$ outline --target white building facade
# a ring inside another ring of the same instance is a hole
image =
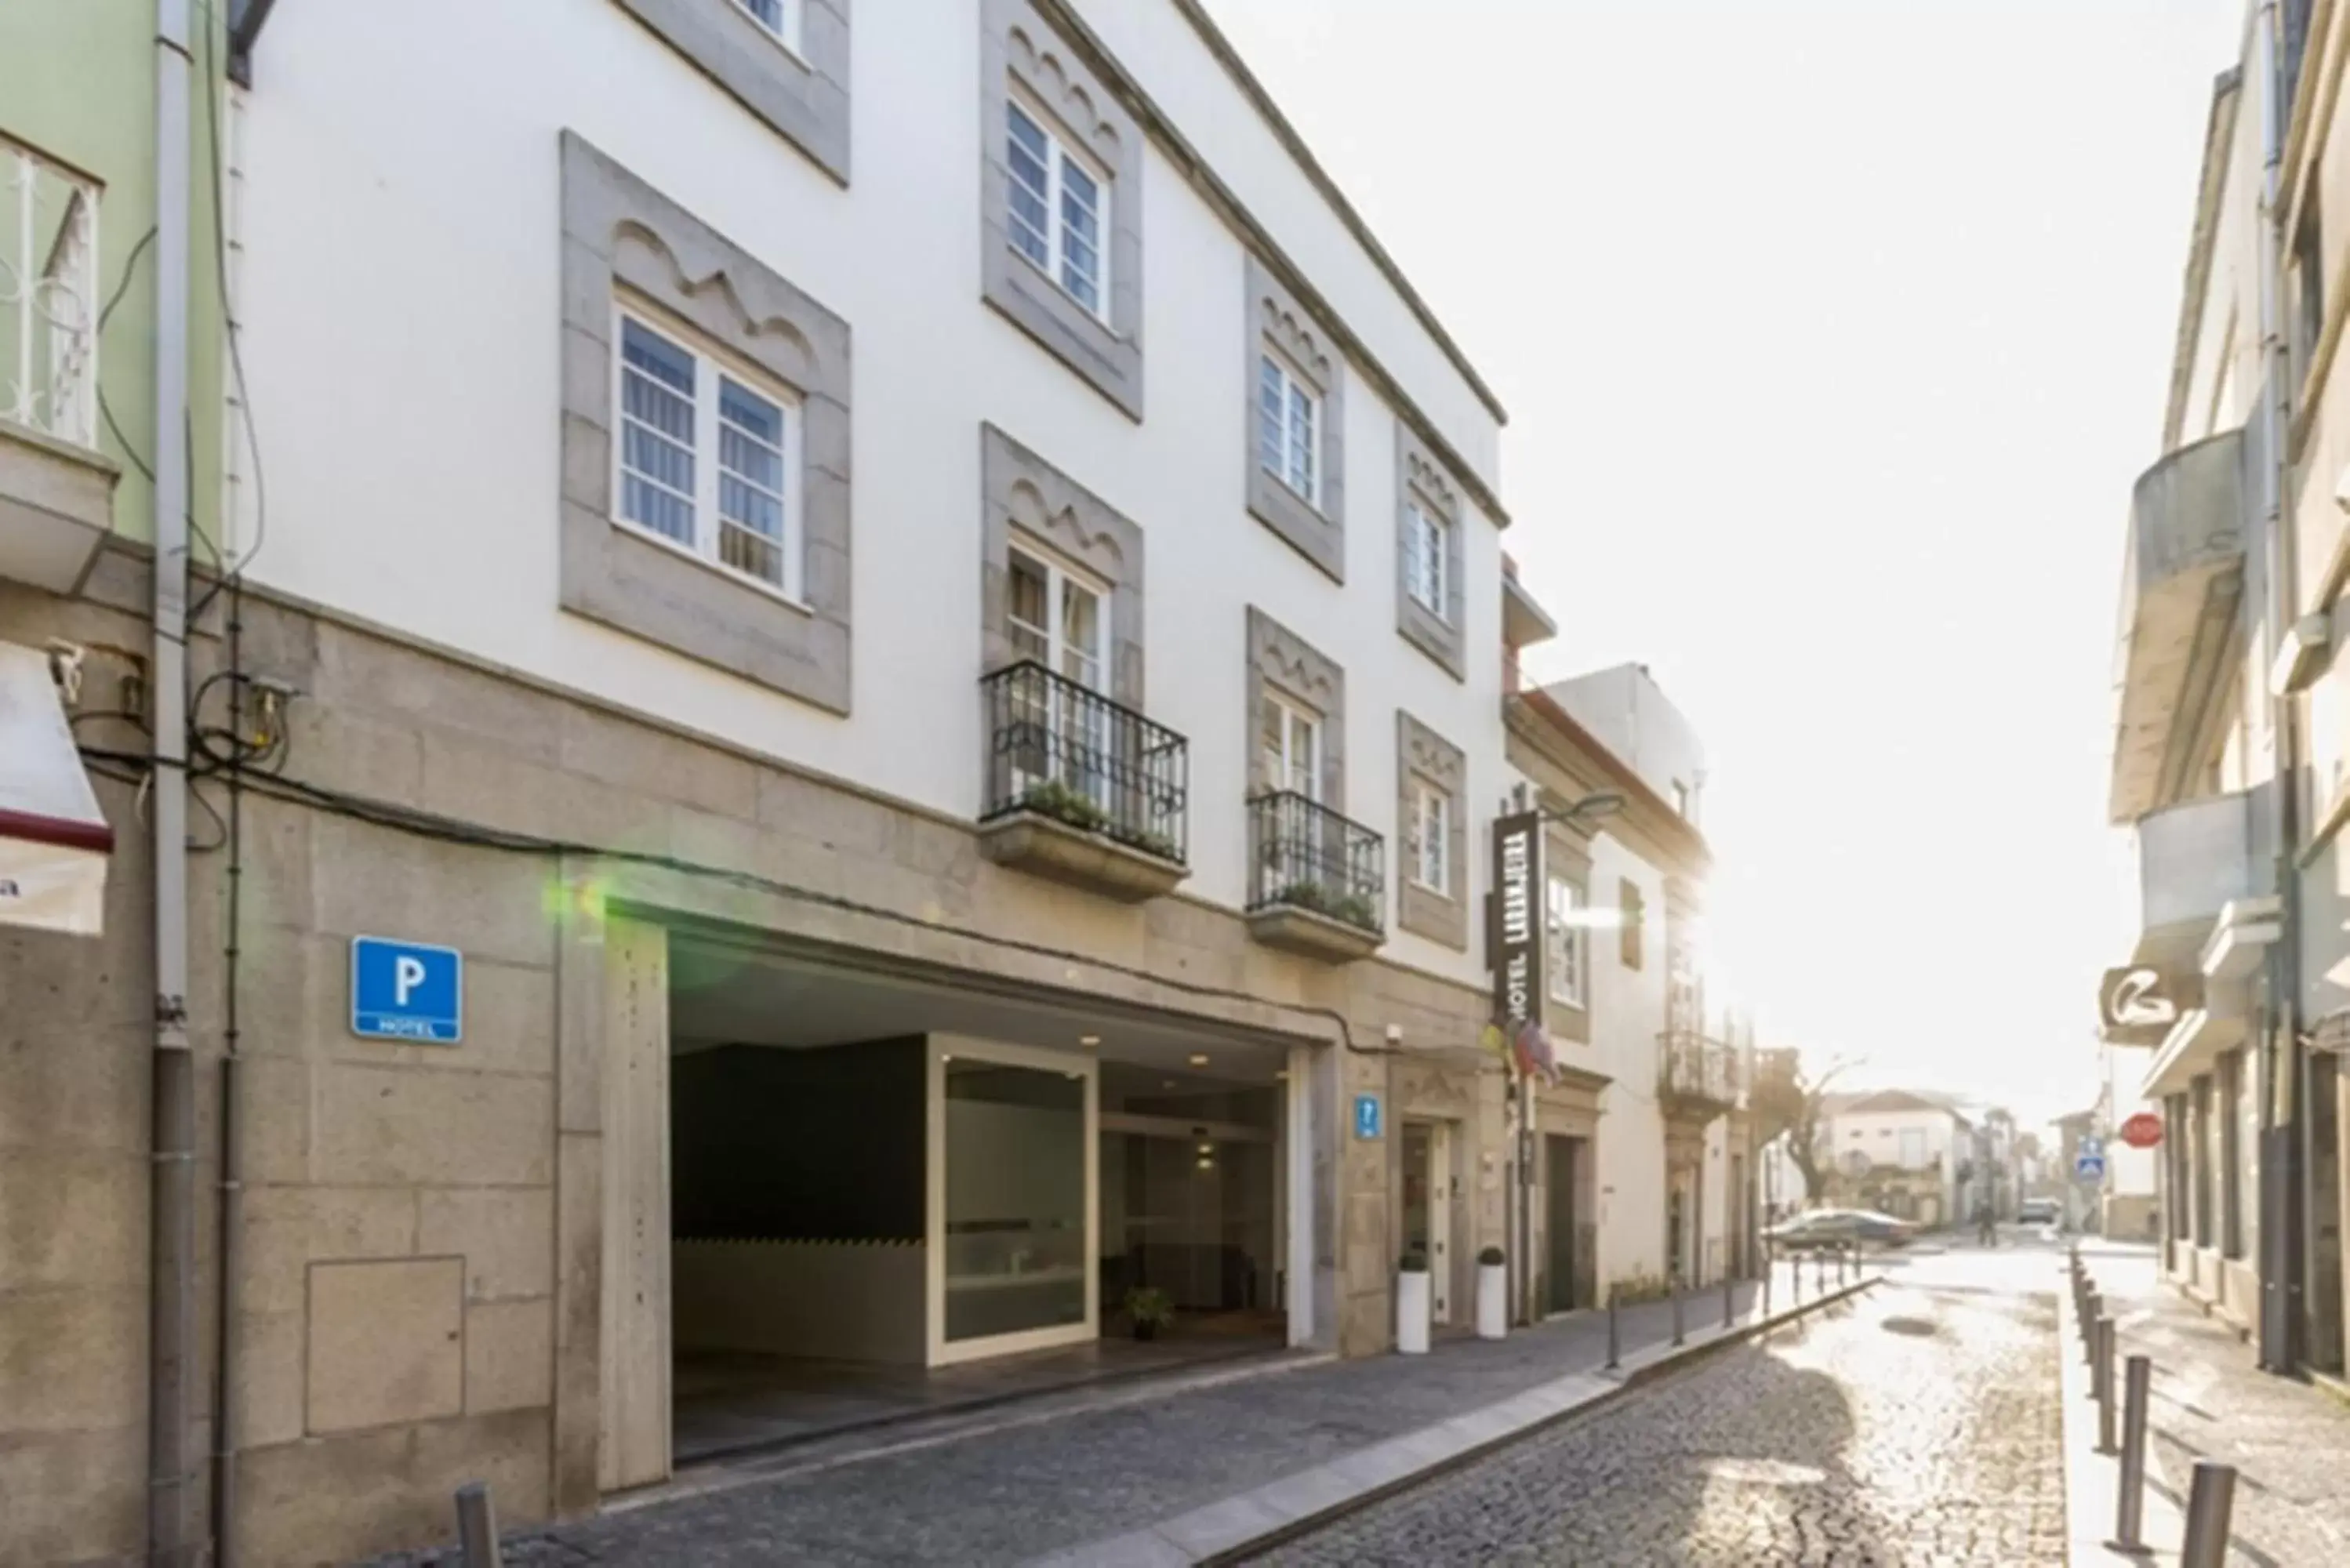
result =
[[[1506,1066],[1485,1048],[1487,830],[1509,788],[1503,649],[1533,636],[1502,576],[1497,401],[1193,0],[992,0],[951,10],[814,0],[432,0],[405,7],[281,6],[216,127],[236,352],[221,535],[200,560],[190,656],[209,818],[191,871],[186,1030],[204,1114],[192,1273],[206,1333],[200,1452],[216,1455],[213,1529],[251,1563],[339,1561],[438,1537],[452,1487],[486,1479],[508,1523],[580,1514],[692,1462],[698,1357],[801,1356],[928,1368],[1126,1334],[1140,1291],[1229,1332],[1360,1355],[1393,1344],[1398,1254],[1428,1255],[1439,1321],[1467,1322],[1480,1248],[1504,1243],[1520,1168]],[[140,1147],[140,1108],[86,1021],[149,1008],[135,850],[118,850],[105,938],[77,955],[8,952],[60,980],[16,1019],[105,1137]],[[1692,1127],[1683,1199],[1647,1169],[1592,1170],[1641,1234],[1624,1267],[1726,1268],[1731,1146]],[[78,594],[10,592],[10,639],[135,646],[150,558],[111,547]],[[380,941],[461,977],[449,1029],[366,1022],[362,954]],[[82,1446],[51,1464],[57,1518],[139,1520],[145,1453]],[[1672,879],[1601,846],[1593,874],[1641,887],[1652,950],[1627,987],[1660,996],[1680,918]],[[137,1436],[140,1380],[96,1372],[54,1398]],[[84,1240],[97,1271],[134,1277],[151,1241],[130,1209]],[[135,748],[97,653],[83,742]],[[99,781],[108,817],[131,821],[137,782]]]

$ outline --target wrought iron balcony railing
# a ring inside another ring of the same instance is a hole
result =
[[[0,417],[78,448],[97,447],[97,187],[19,144],[0,137]]]
[[[985,675],[982,680],[987,738],[982,822],[1028,811],[1179,865],[1188,864],[1188,742],[1183,736],[1035,661],[1024,660]]]
[[[1252,875],[1247,912],[1284,907],[1330,918],[1375,935],[1384,933],[1384,841],[1379,834],[1292,790],[1260,794],[1250,800]]]
[[[1742,1085],[1738,1050],[1734,1046],[1691,1033],[1669,1033],[1659,1037],[1659,1087],[1662,1096],[1687,1101],[1702,1101],[1724,1106],[1734,1106]]]

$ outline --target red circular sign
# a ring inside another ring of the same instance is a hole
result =
[[[2132,1115],[2125,1121],[2120,1130],[2120,1136],[2124,1142],[2136,1148],[2150,1148],[2158,1144],[2162,1137],[2162,1123],[2158,1116],[2150,1112],[2142,1112]]]

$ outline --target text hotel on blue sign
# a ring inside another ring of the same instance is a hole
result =
[[[1359,1094],[1355,1098],[1355,1136],[1360,1139],[1378,1139],[1382,1134],[1382,1104],[1379,1096],[1374,1094]]]
[[[352,1032],[359,1036],[442,1044],[459,1044],[463,1033],[463,957],[455,949],[361,936],[353,940],[351,954]]]

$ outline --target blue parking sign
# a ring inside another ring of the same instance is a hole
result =
[[[1355,1100],[1355,1135],[1361,1139],[1375,1139],[1380,1137],[1382,1131],[1382,1104],[1379,1095],[1357,1094]]]
[[[351,951],[352,1033],[362,1037],[441,1044],[458,1044],[463,1036],[463,957],[452,948],[369,937],[354,938]]]

